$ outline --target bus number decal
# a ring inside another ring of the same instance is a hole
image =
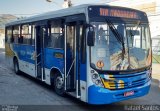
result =
[[[54,52],[54,57],[57,58],[63,58],[63,54],[58,52],[56,52],[55,54]]]

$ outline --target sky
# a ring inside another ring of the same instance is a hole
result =
[[[0,0],[0,14],[12,14],[16,16],[30,16],[43,13],[45,12],[57,10],[62,8],[62,5],[64,0],[52,0],[52,2],[48,2],[45,0]],[[103,2],[110,1],[112,0],[71,0],[74,5],[84,4],[91,3],[98,3]]]

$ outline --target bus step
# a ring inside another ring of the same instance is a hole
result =
[[[78,98],[80,98],[80,96],[77,96],[76,92],[67,92],[68,95]]]

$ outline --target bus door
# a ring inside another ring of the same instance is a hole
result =
[[[65,89],[67,93],[72,94],[72,95],[77,97],[78,98],[80,94],[79,95],[80,91],[79,88],[80,82],[79,67],[80,69],[79,62],[79,40],[80,24],[77,22],[70,22],[65,25],[65,55],[66,60],[65,63]]]
[[[44,81],[45,77],[44,62],[44,38],[46,34],[46,26],[36,26],[36,31],[35,46],[36,55],[36,59],[35,63],[36,61],[35,65],[37,66],[35,66],[36,70],[36,77],[41,80]]]

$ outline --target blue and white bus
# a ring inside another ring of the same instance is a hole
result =
[[[78,6],[51,12],[19,20],[6,24],[6,32],[5,41],[6,59],[11,66],[13,66],[15,73],[23,72],[48,84],[53,85],[57,94],[61,95],[68,94],[77,98],[80,100],[90,104],[106,104],[134,98],[146,95],[149,91],[151,82],[151,61],[152,63],[151,41],[149,25],[148,19],[146,13],[136,10],[128,8],[105,5],[81,5]]]

